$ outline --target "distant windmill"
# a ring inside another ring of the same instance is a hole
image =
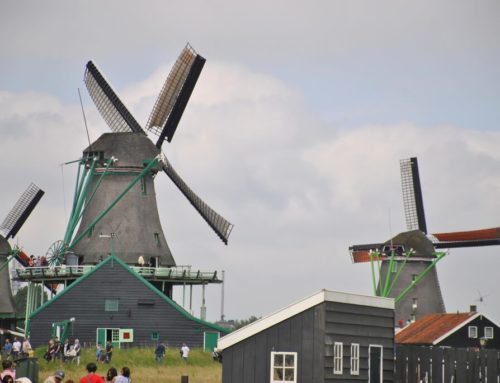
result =
[[[405,216],[408,230],[383,243],[377,243],[351,246],[349,249],[354,263],[371,262],[374,290],[377,295],[396,298],[396,321],[403,321],[415,319],[429,313],[437,313],[446,311],[435,266],[447,254],[437,249],[500,245],[500,228],[495,228],[470,231],[428,234],[424,211],[422,192],[419,176],[417,158],[400,160],[401,176]]]
[[[35,185],[31,183],[8,214],[0,226],[0,263],[0,318],[15,318],[15,307],[12,295],[9,272],[7,265],[15,257],[19,262],[25,266],[28,264],[29,258],[21,251],[17,249],[13,251],[8,241],[10,238],[14,238],[25,222],[42,197],[44,192]]]
[[[164,141],[171,141],[205,62],[188,44],[180,54],[161,91],[144,130],[121,101],[116,93],[92,61],[87,64],[84,79],[88,91],[101,115],[113,132],[104,134],[83,151],[71,215],[64,239],[53,244],[49,263],[53,265],[75,262],[77,257],[80,264],[96,264],[112,251],[128,264],[136,264],[139,257],[156,266],[175,266],[175,262],[166,241],[159,218],[154,185],[154,179],[159,171],[163,170],[226,245],[233,225],[212,209],[190,189],[161,151]],[[146,131],[159,137],[155,144],[146,136]]]

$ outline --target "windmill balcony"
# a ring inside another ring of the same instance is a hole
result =
[[[223,283],[217,276],[217,271],[201,271],[199,270],[193,271],[190,266],[162,267],[150,267],[130,266],[130,269],[144,278],[149,281],[164,281],[175,285],[178,284],[204,285],[210,283]],[[16,269],[16,280],[27,282],[45,282],[62,283],[75,280],[97,267],[97,265],[86,265],[72,266],[63,265],[54,267],[28,267]]]

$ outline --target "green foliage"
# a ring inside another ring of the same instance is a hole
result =
[[[256,320],[261,319],[253,315],[249,317],[250,318],[239,320],[235,320],[234,323],[234,329],[236,330],[249,324],[256,321]]]
[[[18,315],[24,315],[26,309],[26,305],[28,288],[27,286],[20,288],[15,296],[15,308]],[[34,295],[36,302],[36,307],[40,306],[40,297],[42,286],[36,284],[34,291]],[[46,291],[43,292],[44,298],[44,302],[48,301],[48,296]]]

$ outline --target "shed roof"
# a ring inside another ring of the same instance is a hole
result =
[[[393,298],[386,298],[354,294],[327,290],[323,289],[286,307],[260,319],[219,339],[217,349],[222,350],[277,324],[308,309],[326,301],[383,308],[389,309],[393,310],[395,306]]]
[[[430,314],[426,315],[420,318],[397,333],[395,337],[395,342],[401,344],[435,345],[482,314],[475,312],[467,312],[461,313],[450,314],[452,313]]]

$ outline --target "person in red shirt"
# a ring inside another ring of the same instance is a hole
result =
[[[96,373],[97,369],[97,365],[92,362],[87,364],[86,368],[87,372],[87,374],[80,379],[80,383],[105,383],[104,378],[97,374]]]

